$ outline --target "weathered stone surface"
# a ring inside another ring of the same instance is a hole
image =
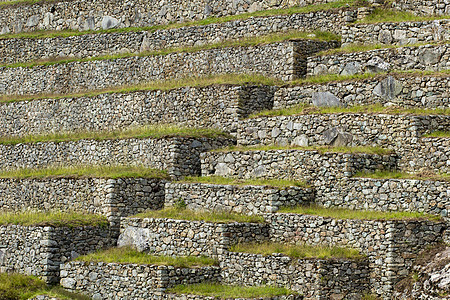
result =
[[[366,72],[377,73],[382,72],[386,72],[390,70],[390,64],[386,62],[381,58],[377,56],[376,56],[371,59],[364,65],[364,70],[365,68]]]
[[[336,97],[336,96],[329,92],[317,92],[312,94],[312,103],[314,106],[323,107],[332,107],[341,106],[341,104],[340,99]]]
[[[383,80],[374,88],[373,93],[377,96],[381,97],[388,100],[394,99],[397,96],[402,93],[403,87],[400,81],[396,80],[393,76],[389,76]]]
[[[103,17],[101,25],[102,25],[102,29],[105,30],[110,29],[115,27],[119,24],[119,20],[116,19],[116,18],[108,16],[104,16],[106,17]]]

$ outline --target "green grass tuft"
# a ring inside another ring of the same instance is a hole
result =
[[[109,178],[113,179],[120,178],[147,178],[170,179],[169,175],[164,171],[148,168],[141,166],[76,166],[72,167],[53,167],[34,169],[20,169],[8,171],[0,171],[0,178],[37,178],[60,177],[64,177],[77,178],[81,177],[98,178]]]
[[[377,172],[370,173],[360,172],[355,174],[354,177],[370,178],[379,179],[406,179],[423,180],[446,181],[450,181],[450,174],[437,174],[432,172],[412,173],[408,173],[396,171],[375,171]]]
[[[231,247],[230,251],[235,252],[240,252],[257,254],[261,254],[267,256],[271,255],[274,253],[280,253],[296,259],[309,258],[326,259],[333,258],[356,259],[362,258],[358,250],[340,247],[319,246],[305,245],[307,244],[299,245],[295,245],[276,243],[269,243],[258,243],[238,244]]]
[[[199,283],[201,284],[183,285],[178,285],[167,290],[166,293],[171,294],[184,294],[197,295],[217,298],[219,299],[242,298],[266,298],[286,295],[297,294],[296,292],[283,288],[268,286],[253,287],[233,286],[223,285],[215,283]]]
[[[313,215],[330,218],[339,219],[350,219],[373,220],[423,220],[440,221],[442,217],[438,216],[416,212],[387,212],[377,211],[359,210],[355,210],[336,208],[326,208],[313,205],[311,206],[306,206],[288,207],[280,209],[277,213],[291,213],[307,215]]]
[[[301,147],[299,146],[282,146],[274,144],[276,145],[258,146],[232,146],[220,149],[211,150],[211,152],[232,152],[236,151],[240,152],[249,151],[260,151],[283,150],[290,150],[313,151],[317,151],[320,153],[336,153],[355,154],[362,153],[366,154],[387,155],[394,153],[392,150],[376,147],[361,146],[355,147],[340,147],[318,146]]]
[[[229,135],[219,130],[206,128],[180,127],[172,125],[162,125],[151,125],[131,128],[123,130],[107,131],[94,131],[90,132],[86,131],[56,133],[52,134],[32,135],[20,137],[0,137],[0,144],[13,144],[26,143],[49,142],[57,142],[76,141],[84,139],[102,140],[117,139],[128,139],[133,138],[138,139],[151,138],[156,139],[173,137],[194,138],[206,137],[210,138],[225,137],[229,137]]]
[[[450,108],[440,109],[409,108],[405,108],[398,106],[392,106],[386,107],[380,104],[366,105],[360,105],[344,107],[317,107],[304,103],[306,104],[299,104],[289,108],[278,109],[274,110],[268,110],[250,115],[249,118],[281,116],[301,115],[322,114],[356,113],[373,114],[405,115],[450,115]]]
[[[424,135],[423,137],[428,137],[445,138],[450,138],[450,131],[436,131],[434,132],[433,132],[429,134]]]
[[[0,225],[10,225],[33,226],[70,227],[68,228],[87,226],[109,226],[106,217],[92,214],[86,214],[71,212],[59,212],[55,211],[47,212],[41,212],[27,211],[25,212],[4,212],[0,213]]]
[[[198,221],[202,221],[216,223],[232,223],[236,222],[243,223],[247,222],[254,223],[264,223],[264,218],[260,216],[250,216],[239,214],[234,213],[216,212],[196,211],[192,211],[184,208],[167,208],[160,210],[149,211],[133,216],[136,218],[164,218],[181,220]]]
[[[419,16],[414,14],[410,12],[405,11],[393,10],[380,8],[376,8],[365,18],[357,23],[364,23],[368,24],[377,23],[385,23],[390,22],[394,23],[403,22],[410,22],[427,21],[443,19],[449,19],[450,17],[449,15],[439,16],[435,15],[431,16]]]
[[[200,256],[158,256],[152,255],[138,251],[130,247],[122,247],[120,248],[113,248],[78,257],[76,261],[94,262],[117,263],[124,264],[159,265],[179,267],[184,268],[208,266],[218,265],[217,261],[211,258]]]
[[[302,187],[309,187],[305,182],[288,180],[278,179],[240,179],[230,178],[218,176],[212,176],[194,177],[188,176],[179,182],[197,183],[201,183],[223,185],[229,185],[246,186],[251,185],[272,187],[279,188],[288,188],[293,186]]]

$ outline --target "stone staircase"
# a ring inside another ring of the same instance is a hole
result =
[[[436,0],[420,1],[418,8],[409,0],[379,1],[233,1],[213,0],[147,2],[136,0],[126,2],[97,0],[93,1],[50,1],[0,4],[0,96],[0,171],[24,169],[123,165],[156,169],[166,172],[157,176],[0,176],[0,213],[5,214],[21,211],[74,212],[105,216],[106,222],[94,225],[0,224],[0,272],[14,272],[41,277],[47,282],[96,299],[212,299],[218,295],[178,294],[171,292],[175,286],[212,282],[230,286],[270,286],[289,289],[289,295],[274,296],[258,295],[257,299],[393,299],[398,296],[399,282],[412,277],[412,267],[420,254],[436,244],[450,241],[447,230],[449,205],[450,133],[448,20],[436,17],[450,11],[449,3]],[[217,264],[205,266],[185,266],[75,260],[81,255],[119,246],[158,256],[212,257]],[[359,257],[293,257],[280,252],[266,254],[237,251],[235,246],[262,244],[275,245],[351,248],[359,253]],[[358,218],[295,212],[296,208],[309,206],[346,211],[424,213],[407,218]],[[200,213],[252,216],[256,221],[220,221],[183,219],[171,216],[145,217],[145,211],[158,211],[164,208]],[[430,16],[422,21],[364,23],[364,18],[379,7]],[[190,130],[189,134],[157,131],[168,126]],[[402,173],[405,178],[373,177],[378,173]],[[124,135],[120,132],[138,128],[140,133]],[[357,52],[348,50],[353,43],[361,43]],[[200,128],[211,132],[196,133]]]

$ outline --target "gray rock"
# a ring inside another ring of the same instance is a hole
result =
[[[6,34],[10,33],[10,30],[8,26],[4,26],[1,31],[0,34]]]
[[[393,99],[402,92],[403,87],[400,81],[396,80],[393,76],[389,76],[383,80],[374,88],[373,93],[374,94],[388,100]]]
[[[337,127],[333,127],[333,128],[327,130],[323,132],[322,136],[324,140],[325,144],[330,145],[337,147],[347,146],[351,145],[351,144],[353,140],[353,136],[350,134]]]
[[[216,167],[216,170],[215,175],[222,176],[228,175],[231,171],[229,167],[228,167],[226,163],[218,163]]]
[[[438,63],[440,61],[442,54],[442,53],[435,51],[437,50],[431,49],[424,49],[423,52],[419,53],[418,58],[421,63],[425,65],[430,65]]]
[[[39,22],[39,17],[38,15],[34,15],[34,16],[29,17],[27,21],[25,26],[30,27],[36,26]]]
[[[379,36],[378,39],[380,43],[387,44],[391,44],[393,39],[392,35],[390,30],[382,30],[379,32]]]
[[[390,64],[384,61],[384,60],[377,56],[375,56],[366,63],[364,67],[364,70],[367,72],[377,73],[382,72],[386,72],[390,70]]]
[[[53,22],[54,15],[50,12],[48,12],[44,15],[43,24],[46,28],[47,27]]]
[[[312,94],[312,103],[314,106],[323,107],[332,107],[341,106],[341,104],[340,99],[333,94],[329,92],[316,92]]]
[[[309,140],[306,135],[301,135],[299,136],[298,136],[293,140],[291,144],[294,146],[306,147],[309,146]]]
[[[324,140],[325,144],[329,145],[330,144],[335,140],[339,132],[337,127],[333,127],[333,128],[327,130],[323,132],[322,136]]]
[[[152,233],[147,229],[143,228],[127,227],[120,235],[117,242],[117,247],[131,246],[135,247],[138,251],[142,252],[147,250],[149,246],[148,247],[148,242],[151,238]]]
[[[68,289],[75,289],[76,284],[76,280],[69,278],[65,278],[61,279],[61,286]]]
[[[361,72],[361,67],[360,63],[356,62],[350,62],[346,64],[341,72],[341,75],[353,75],[357,74]]]
[[[109,16],[104,16],[101,24],[103,29],[105,30],[113,28],[117,26],[119,22],[117,19]]]
[[[94,17],[88,17],[85,22],[84,29],[85,30],[95,30],[95,22]]]
[[[212,10],[211,6],[207,4],[205,7],[204,12],[205,16],[208,16],[212,14]]]

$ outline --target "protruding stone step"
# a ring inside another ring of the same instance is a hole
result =
[[[280,87],[275,94],[274,103],[274,109],[286,108],[299,104],[305,104],[338,105],[347,106],[379,104],[386,105],[398,105],[402,107],[421,108],[448,108],[449,104],[448,85],[450,84],[448,74],[444,73],[428,74],[424,73],[411,73],[407,74],[397,73],[389,73],[363,79],[333,81],[319,84],[304,84],[296,86],[292,86]],[[326,99],[334,99],[333,103],[330,101],[325,102]]]
[[[124,218],[121,222],[121,233],[118,243],[119,246],[131,246],[135,247],[140,251],[150,252],[157,255],[180,255],[205,256],[216,257],[228,250],[229,247],[235,244],[246,242],[263,241],[268,239],[268,233],[269,229],[265,223],[244,223],[231,220],[227,221],[211,221],[185,220],[169,218]],[[262,221],[261,217],[255,220]]]
[[[402,71],[417,70],[438,71],[450,69],[449,61],[450,57],[450,44],[435,45],[431,44],[428,45],[379,49],[360,52],[331,54],[308,57],[307,68],[307,75],[337,74],[342,75],[350,75],[366,73],[374,73],[394,71],[398,70]]]
[[[220,184],[195,182],[195,178],[193,181],[167,183],[165,187],[165,206],[175,206],[181,202],[185,204],[188,209],[196,211],[204,210],[226,212],[241,213],[250,215],[276,212],[280,207],[302,205],[308,204],[314,201],[314,192],[312,188],[301,186],[287,186],[283,187],[271,186],[269,182],[267,185],[246,184],[240,185],[231,183],[229,184]]]
[[[220,264],[222,268],[222,274],[223,282],[227,284],[234,284],[252,286],[256,286],[264,284],[289,288],[299,292],[307,299],[358,299],[362,294],[366,294],[370,291],[369,280],[370,271],[367,260],[362,259],[357,260],[339,259],[296,259],[280,254],[274,254],[266,256],[259,254],[228,252],[220,256]]]
[[[50,64],[39,64],[35,66],[17,67],[0,67],[0,94],[13,95],[26,95],[52,93],[64,94],[92,90],[106,89],[116,86],[131,85],[151,81],[175,79],[232,73],[247,74],[258,74],[288,81],[296,79],[306,74],[306,57],[319,51],[337,47],[340,43],[336,41],[299,40],[300,39],[246,47],[232,47],[218,48],[193,52],[176,52],[164,55],[134,56],[124,58],[92,60]]]
[[[332,181],[340,178],[353,176],[357,172],[365,171],[369,172],[379,169],[391,170],[396,169],[396,157],[391,154],[343,153],[338,153],[305,149],[300,148],[294,149],[287,148],[262,150],[249,148],[241,151],[214,151],[201,154],[202,176],[208,176],[213,175],[238,178],[242,179],[257,178],[265,178],[295,180],[312,182],[314,186],[319,185],[328,184]]]
[[[167,170],[171,177],[178,178],[188,175],[200,175],[200,153],[206,151],[232,144],[232,140],[224,137],[212,138],[199,138],[165,137],[159,138],[96,140],[84,140],[60,142],[46,142],[15,144],[0,144],[0,152],[2,159],[0,163],[0,169],[32,168],[57,166],[98,165],[129,165],[149,167],[161,170]]]
[[[374,292],[379,295],[389,297],[393,291],[394,285],[401,279],[408,275],[408,269],[412,264],[417,254],[428,245],[442,241],[444,232],[447,228],[446,223],[441,221],[415,220],[369,220],[347,219],[337,219],[313,215],[306,215],[293,213],[265,214],[265,219],[270,225],[270,236],[272,241],[286,243],[337,246],[351,247],[359,250],[367,256],[371,270],[371,285]]]
[[[12,102],[0,104],[0,136],[22,136],[32,134],[43,134],[51,132],[115,130],[130,126],[141,126],[160,123],[199,127],[212,127],[231,132],[236,132],[236,122],[252,113],[273,108],[273,95],[276,87],[267,86],[247,85],[242,86],[225,84],[223,85],[212,85],[201,87],[185,87],[167,90],[145,90],[119,93],[103,93],[93,96],[79,96],[51,99],[51,98]]]
[[[221,0],[208,1],[200,0],[194,3],[172,0],[163,3],[151,2],[140,0],[132,0],[125,5],[119,0],[110,1],[106,0],[99,0],[88,3],[82,0],[72,1],[42,2],[33,2],[19,1],[19,3],[3,4],[0,10],[0,29],[3,34],[11,32],[15,33],[42,30],[64,30],[68,29],[81,31],[88,30],[96,30],[116,28],[153,26],[155,25],[200,20],[209,17],[216,17],[234,15],[264,10],[333,2],[328,0],[312,1],[274,1],[266,0],[262,1],[248,0],[237,3]]]
[[[385,114],[365,113],[306,114],[301,115],[271,116],[267,117],[263,116],[240,121],[237,133],[237,144],[243,146],[276,144],[280,145],[305,146],[319,145],[332,146],[363,146],[382,147],[395,150],[398,155],[404,155],[404,149],[418,143],[418,140],[422,135],[436,131],[450,131],[450,116],[440,115]]]
[[[213,24],[189,26],[178,28],[164,29],[148,31],[135,29],[134,31],[76,35],[71,36],[42,38],[38,36],[27,38],[16,38],[0,39],[0,64],[7,64],[52,58],[75,57],[82,58],[99,56],[109,54],[128,53],[137,53],[145,51],[155,51],[172,48],[199,46],[209,44],[215,44],[227,41],[278,33],[281,34],[293,31],[330,31],[340,35],[342,27],[346,25],[349,14],[356,14],[356,8],[345,8],[336,10],[324,10],[298,14],[280,15],[261,17],[255,17]],[[328,22],[331,18],[334,22]]]
[[[106,218],[102,218],[98,217],[96,221],[93,221],[91,226],[89,220],[84,216],[72,217],[66,220],[56,217],[61,219],[55,222],[49,221],[41,221],[37,220],[34,225],[20,225],[4,224],[0,226],[1,245],[0,246],[0,272],[15,272],[24,274],[37,276],[49,283],[58,283],[60,275],[60,264],[68,261],[80,255],[85,254],[97,250],[114,246],[117,240],[112,237]],[[28,216],[33,217],[30,213]]]
[[[346,26],[342,29],[342,42],[344,46],[348,44],[385,44],[402,45],[423,43],[438,42],[450,40],[450,19],[438,19],[436,20],[402,22],[388,22],[372,24],[365,24],[363,23]]]

